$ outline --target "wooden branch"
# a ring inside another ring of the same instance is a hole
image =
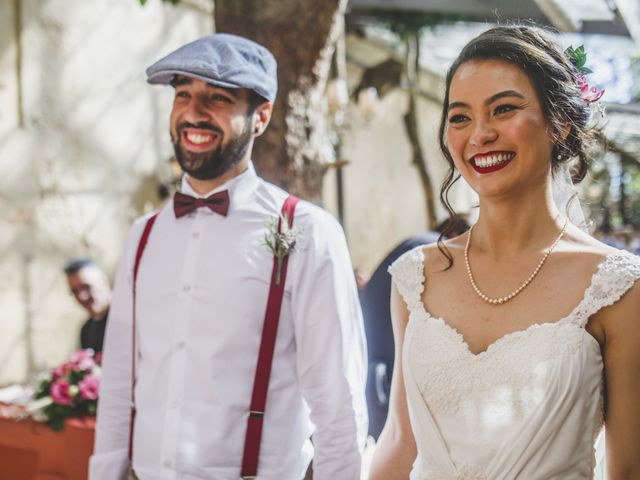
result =
[[[425,196],[428,229],[434,229],[437,224],[437,219],[435,207],[435,197],[431,179],[427,169],[423,151],[420,140],[417,114],[418,82],[418,61],[419,59],[418,34],[407,36],[406,46],[407,46],[405,66],[408,85],[408,110],[404,117],[405,128],[412,148],[412,163],[418,169]]]
[[[24,115],[23,96],[22,54],[22,4],[21,0],[14,0],[14,30],[16,49],[15,68],[16,66],[17,100],[17,106],[18,126],[23,129],[25,125]]]

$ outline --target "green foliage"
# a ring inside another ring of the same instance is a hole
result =
[[[371,10],[363,12],[371,16],[383,26],[387,28],[399,36],[403,39],[413,35],[419,34],[423,29],[430,28],[443,24],[453,23],[464,19],[463,16],[449,13],[403,10]]]
[[[581,45],[575,49],[570,45],[565,51],[565,52],[579,72],[583,74],[589,74],[594,72],[585,66],[587,56],[583,45]]]

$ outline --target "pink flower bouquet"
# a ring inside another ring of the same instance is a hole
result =
[[[100,386],[100,368],[92,349],[77,351],[71,355],[68,362],[52,369],[49,375],[40,382],[34,394],[34,401],[26,408],[35,417],[41,417],[53,430],[58,431],[64,429],[64,422],[67,418],[90,415],[95,415]]]

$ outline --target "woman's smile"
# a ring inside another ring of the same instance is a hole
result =
[[[499,151],[494,151],[475,155],[470,159],[470,163],[476,172],[483,174],[495,172],[504,168],[515,158],[515,152]]]

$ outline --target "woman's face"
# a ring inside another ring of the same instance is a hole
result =
[[[501,197],[524,193],[529,190],[544,187],[548,179],[553,145],[549,132],[549,124],[543,114],[541,105],[533,85],[525,73],[514,64],[496,59],[470,61],[461,65],[452,78],[449,94],[447,133],[448,147],[457,169],[469,184],[481,197]]]

